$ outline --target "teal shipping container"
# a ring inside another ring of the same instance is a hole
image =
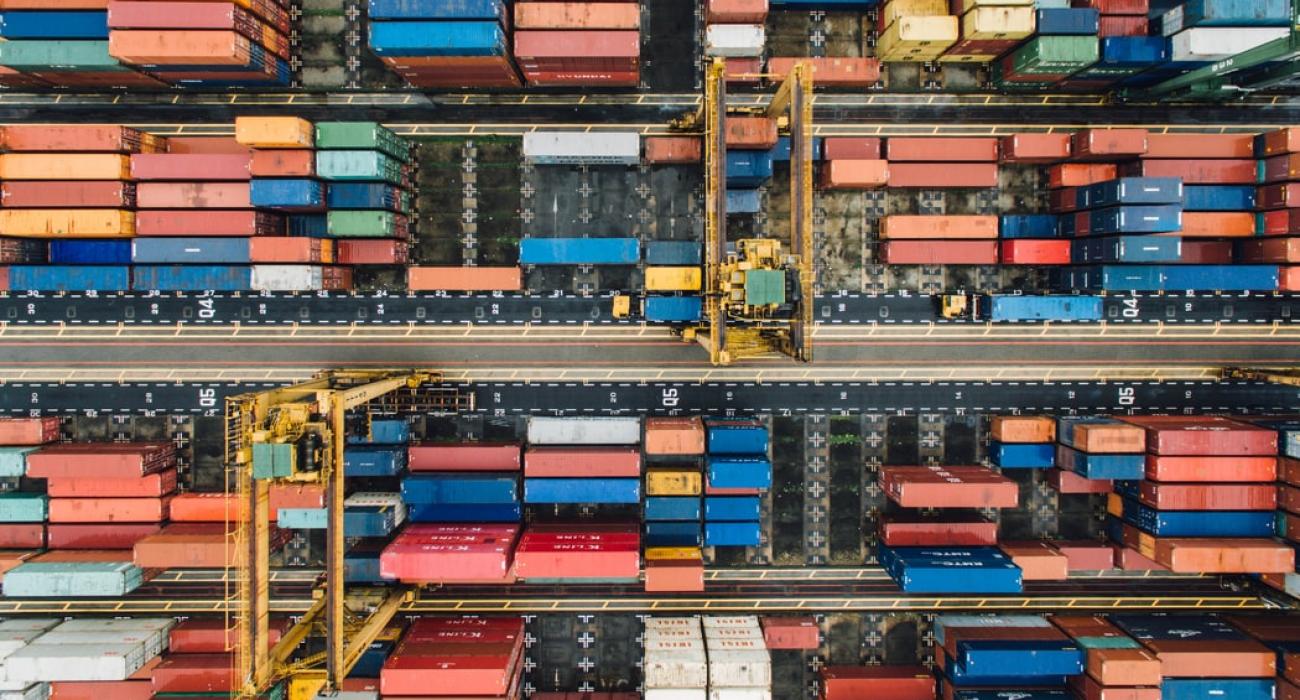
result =
[[[368,181],[385,181],[399,184],[402,179],[402,164],[391,156],[376,150],[322,150],[316,152],[316,171],[318,176],[325,180]]]
[[[142,569],[129,562],[27,562],[5,573],[2,583],[4,597],[37,597],[50,598],[73,597],[121,597],[137,588],[143,581]]]
[[[36,447],[0,447],[0,477],[13,478],[25,476],[27,455],[39,448]]]
[[[0,522],[19,523],[42,522],[46,520],[48,511],[47,507],[48,499],[46,495],[42,493],[9,492],[0,494]]]

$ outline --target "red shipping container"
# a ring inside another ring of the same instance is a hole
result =
[[[233,654],[227,653],[205,653],[201,654],[168,654],[154,670],[152,678],[152,685],[155,693],[195,693],[228,692],[236,687]]]
[[[1232,574],[1267,573],[1287,573],[1295,571],[1295,551],[1290,546],[1265,539],[1217,538],[1157,538],[1155,544],[1155,560],[1177,573]]]
[[[998,263],[998,242],[978,240],[903,240],[881,242],[881,261],[887,264],[920,264],[925,265],[948,264],[961,264],[992,265]]]
[[[676,163],[697,163],[702,161],[702,139],[694,136],[654,136],[643,139],[644,156],[647,163],[657,164]]]
[[[522,617],[480,617],[435,615],[418,617],[408,627],[404,638],[413,641],[434,641],[457,638],[469,641],[480,638],[485,634],[498,641],[520,639],[525,631]],[[449,632],[453,637],[448,637]]]
[[[238,642],[235,636],[235,631],[224,618],[189,618],[179,621],[169,632],[169,651],[173,654],[212,653],[223,653],[234,647]],[[272,645],[291,627],[291,619],[275,617],[270,620],[268,639]]]
[[[1148,35],[1149,23],[1148,18],[1144,16],[1102,15],[1099,19],[1099,26],[1098,37],[1144,36]]]
[[[49,700],[151,700],[154,696],[151,679],[147,678],[118,681],[97,681],[51,682]]]
[[[1262,239],[1244,240],[1240,242],[1239,253],[1239,260],[1244,263],[1295,263],[1300,262],[1300,238],[1294,237],[1271,237]]]
[[[408,526],[383,550],[380,559],[381,575],[385,578],[413,582],[471,582],[494,583],[507,582],[512,579],[513,548],[519,529],[517,525],[433,525],[420,524]]]
[[[1069,686],[1079,700],[1161,700],[1162,692],[1160,687],[1141,687],[1103,686],[1087,675],[1071,676],[1068,681]]]
[[[768,80],[775,84],[783,82],[798,61],[812,64],[813,81],[815,86],[844,88],[853,87],[870,87],[880,82],[881,76],[881,64],[878,59],[867,57],[771,57],[767,63]],[[727,59],[729,63],[734,59]]]
[[[515,657],[510,655],[481,653],[476,655],[436,656],[415,653],[389,656],[381,672],[380,686],[383,697],[399,697],[414,696],[411,700],[423,697],[415,694],[438,688],[458,695],[438,697],[460,697],[489,696],[483,700],[493,700],[497,697],[508,698],[518,697],[510,690],[518,682],[518,673],[513,670]]]
[[[1272,156],[1287,153],[1300,153],[1300,127],[1290,127],[1264,133],[1263,144],[1263,155]]]
[[[40,549],[45,547],[46,524],[42,523],[6,523],[0,526],[0,549]]]
[[[756,57],[738,57],[736,58],[729,58],[726,62],[724,78],[727,84],[757,84],[763,79],[763,59]]]
[[[706,7],[706,21],[711,24],[715,23],[748,24],[762,24],[766,20],[768,12],[768,0],[707,0]]]
[[[137,206],[141,208],[156,209],[216,209],[251,208],[250,187],[247,182],[142,182],[137,185]]]
[[[143,476],[126,478],[64,477],[47,478],[46,483],[46,492],[52,498],[60,497],[77,498],[102,497],[116,498],[121,497],[158,497],[172,492],[176,489],[178,477],[176,468],[172,467]]]
[[[778,138],[776,119],[764,117],[742,116],[731,116],[726,119],[725,124],[727,148],[742,149],[769,149],[776,145]]]
[[[243,154],[192,154],[158,153],[154,154],[134,154],[131,158],[131,175],[133,179],[140,180],[220,181],[225,180],[250,180],[250,156]]]
[[[1262,213],[1263,229],[1260,233],[1267,236],[1280,235],[1300,235],[1300,208],[1269,211]]]
[[[49,445],[27,456],[28,469],[27,476],[34,478],[67,477],[132,478],[162,470],[175,464],[176,452],[174,443],[79,443]]]
[[[137,211],[136,216],[136,231],[138,236],[237,236],[280,235],[285,232],[283,217],[274,214],[250,211],[229,211],[207,210],[200,211],[180,210],[159,210],[155,211]]]
[[[256,149],[252,151],[249,166],[249,174],[253,177],[314,177],[315,152],[308,149]]]
[[[998,186],[998,169],[995,163],[897,163],[891,162],[889,166],[889,179],[888,186],[900,188],[992,188]]]
[[[48,548],[53,549],[130,549],[141,539],[158,532],[162,528],[156,523],[120,523],[108,528],[103,523],[81,524],[57,524],[51,523],[48,529]]]
[[[879,521],[880,541],[887,546],[995,546],[997,542],[997,524],[981,519],[951,515],[894,514],[882,517]]]
[[[1000,241],[1000,252],[1001,262],[1005,265],[1062,265],[1070,263],[1071,241],[1063,240],[1006,239]]]
[[[1146,479],[1160,482],[1257,482],[1272,481],[1276,478],[1278,460],[1272,457],[1190,456],[1165,456],[1148,454],[1146,458]]]
[[[1140,484],[1140,501],[1147,506],[1161,510],[1271,510],[1276,508],[1276,491],[1271,483],[1249,484],[1214,483],[1210,484],[1180,484],[1158,483],[1143,480]]]
[[[829,161],[842,159],[847,160],[881,160],[882,139],[871,137],[826,137],[823,141],[823,159]]]
[[[1239,159],[1199,159],[1191,160],[1151,159],[1137,161],[1127,164],[1121,168],[1124,175],[1144,177],[1174,177],[1181,178],[1185,185],[1210,184],[1230,184],[1253,185],[1257,180],[1257,162],[1253,160]]]
[[[1093,541],[1055,541],[1051,544],[1056,550],[1066,557],[1069,571],[1101,571],[1115,568],[1114,551],[1110,546],[1104,543]]]
[[[1141,157],[1149,159],[1254,159],[1253,134],[1169,133],[1165,134],[1148,134],[1148,151]]]
[[[889,137],[885,143],[886,157],[891,163],[900,161],[913,162],[996,162],[998,158],[998,140],[993,138],[973,137]]]
[[[1234,261],[1232,241],[1222,240],[1192,239],[1184,239],[1182,243],[1182,255],[1180,262],[1187,264],[1229,264]]]
[[[902,466],[884,468],[881,472],[882,487],[889,498],[904,507],[960,508],[964,507],[985,508],[1017,507],[1018,501],[1018,488],[1015,482],[987,468],[976,466]]]
[[[1290,209],[1300,207],[1300,183],[1284,183],[1267,185],[1257,188],[1257,208],[1266,210],[1283,209]]]
[[[42,208],[46,207],[61,208],[88,207],[113,208],[135,208],[135,188],[133,184],[121,181],[107,181],[13,181],[0,183],[0,206],[19,208]]]
[[[601,31],[597,32],[554,30],[516,31],[513,36],[514,54],[523,68],[529,63],[551,58],[566,59],[592,58],[597,59],[619,59],[634,64],[640,55],[640,33],[636,31]]]
[[[936,696],[936,680],[928,669],[922,666],[881,665],[877,666],[828,666],[822,669],[821,676],[824,700],[861,700],[865,698],[874,698],[894,700],[933,700]]]
[[[219,523],[242,518],[243,510],[242,502],[238,500],[235,494],[223,492],[189,492],[176,495],[170,504],[170,519],[174,522],[200,522]],[[273,511],[272,518],[276,516]]]
[[[409,246],[405,241],[388,239],[373,239],[369,240],[336,240],[336,261],[340,264],[369,264],[392,265],[405,263],[408,258]]]
[[[0,129],[0,149],[11,151],[150,153],[165,150],[165,139],[130,128],[118,125],[83,124],[76,125],[41,124],[13,124]],[[52,9],[47,2],[33,4],[32,9]],[[7,5],[1,9],[18,9]]]
[[[249,239],[249,261],[255,263],[335,263],[334,245],[336,241],[325,239],[271,236],[272,237],[253,237]]]
[[[1263,159],[1263,165],[1262,178],[1261,183],[1274,183],[1300,179],[1300,154],[1285,154]]]
[[[813,617],[774,617],[766,616],[760,618],[765,643],[768,649],[779,650],[817,650],[820,645],[820,629]]]
[[[533,447],[524,452],[524,474],[528,477],[639,477],[641,473],[641,454],[638,449],[593,447],[589,448],[545,447]]]
[[[423,443],[412,445],[408,448],[408,470],[413,471],[518,471],[521,467],[521,447],[517,444],[472,443],[450,444]]]
[[[640,574],[640,538],[637,532],[618,527],[598,528],[567,528],[559,526],[533,527],[523,534],[515,551],[515,574],[522,579],[636,579]]]
[[[1069,471],[1054,468],[1049,470],[1048,477],[1049,485],[1058,492],[1064,494],[1102,494],[1111,493],[1113,486],[1109,480],[1095,480],[1087,479]]]
[[[1119,160],[1126,157],[1139,156],[1146,152],[1148,145],[1148,131],[1144,129],[1086,129],[1074,133],[1072,140],[1073,157],[1077,160]]]
[[[1102,15],[1139,15],[1146,17],[1149,12],[1149,0],[1075,0],[1072,6],[1095,9]]]
[[[248,146],[238,143],[233,136],[169,136],[167,140],[167,151],[173,153],[238,153],[251,154],[251,150]]]
[[[319,508],[324,507],[324,487],[316,484],[305,485],[285,484],[278,484],[271,485],[269,499],[269,508],[271,513],[275,513],[282,508]]]
[[[1071,154],[1071,135],[1063,133],[1023,133],[1003,137],[1000,141],[1000,160],[1005,163],[1053,163],[1068,159]]]
[[[1270,456],[1278,454],[1278,440],[1276,431],[1218,416],[1145,416],[1141,417],[1121,417],[1123,421],[1142,428],[1146,431],[1148,452],[1159,455],[1211,455]]]
[[[11,446],[35,446],[55,441],[59,438],[60,430],[60,421],[58,417],[51,416],[36,418],[0,418],[0,444]]]
[[[1114,179],[1118,176],[1118,166],[1111,164],[1062,163],[1051,167],[1049,171],[1049,186],[1053,188],[1070,187],[1080,187]]]
[[[155,523],[167,519],[170,497],[166,496],[158,498],[53,498],[48,501],[48,522],[53,523]]]

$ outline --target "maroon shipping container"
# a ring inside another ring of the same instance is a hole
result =
[[[1000,142],[1000,154],[1001,162],[1010,163],[1054,163],[1068,159],[1071,155],[1071,135],[1064,133],[1026,133],[1012,135],[1003,137]]]
[[[1140,501],[1145,505],[1160,510],[1206,510],[1217,511],[1246,510],[1274,510],[1277,506],[1277,491],[1272,483],[1249,484],[1231,483],[1178,484],[1152,482],[1143,480],[1139,485]]]
[[[1140,15],[1145,18],[1149,12],[1149,0],[1074,0],[1072,6],[1095,9],[1102,15]]]
[[[888,187],[905,188],[992,188],[998,186],[998,169],[996,163],[898,163],[890,162]]]
[[[1270,237],[1262,239],[1249,239],[1240,241],[1238,257],[1240,262],[1247,263],[1300,263],[1300,237]]]
[[[141,208],[156,209],[228,209],[251,208],[250,185],[246,182],[143,182],[137,185],[137,206]]]
[[[107,208],[135,208],[135,185],[127,182],[113,180],[109,181],[8,181],[0,184],[0,206],[19,208],[71,208],[84,207]]]
[[[408,449],[408,469],[412,471],[518,471],[521,467],[521,446],[513,443],[454,443],[444,444],[424,443],[412,445]]]
[[[5,266],[0,266],[0,291],[10,291],[9,274],[9,268]]]
[[[1207,239],[1184,239],[1182,243],[1182,255],[1179,262],[1186,264],[1231,264],[1234,260],[1233,245],[1232,241]]]
[[[823,141],[823,159],[828,161],[840,159],[855,160],[881,160],[882,139],[872,137],[826,137]]]
[[[409,246],[405,241],[388,239],[371,239],[369,240],[337,240],[336,245],[336,262],[340,264],[377,264],[386,265],[403,264],[407,262],[409,253]]]
[[[1048,198],[1049,210],[1053,213],[1063,213],[1072,212],[1078,209],[1078,201],[1077,197],[1078,187],[1065,187],[1065,188],[1050,190]]]
[[[1148,159],[1190,159],[1195,158],[1218,159],[1254,159],[1254,137],[1250,134],[1166,133],[1168,134],[1148,134],[1148,150],[1141,158]]]
[[[1278,439],[1276,431],[1218,416],[1127,416],[1119,419],[1146,430],[1147,451],[1160,455],[1246,455],[1273,456],[1278,453]]]
[[[1263,222],[1263,229],[1260,233],[1267,236],[1282,235],[1300,235],[1300,208],[1286,209],[1264,212],[1262,216]]]
[[[137,180],[208,181],[238,180],[250,180],[250,156],[234,154],[191,154],[159,153],[155,154],[134,154],[131,158],[131,176]]]
[[[40,239],[20,238],[0,238],[0,263],[46,263],[48,250],[48,242]]]
[[[1268,158],[1263,160],[1263,183],[1272,183],[1293,180],[1300,180],[1300,154],[1284,154]]]
[[[1300,513],[1300,488],[1288,485],[1279,485],[1277,489],[1278,508],[1293,514]]]
[[[1265,185],[1257,188],[1257,208],[1265,210],[1300,208],[1300,183],[1276,183]]]
[[[42,523],[6,523],[0,526],[0,549],[40,549],[45,547],[46,524]]]
[[[964,508],[1012,508],[1018,504],[1018,488],[1015,482],[987,468],[978,466],[905,466],[901,467],[885,467],[881,472],[881,485],[889,498],[903,507]]]
[[[56,444],[43,447],[27,456],[27,476],[34,478],[73,477],[118,478],[128,479],[163,470],[174,465],[176,460],[176,449],[173,443],[98,443]]]
[[[158,533],[162,528],[158,523],[115,523],[110,527],[98,523],[92,524],[61,524],[51,523],[48,528],[48,549],[130,549],[142,538]]]
[[[164,89],[168,87],[166,83],[144,74],[127,71],[34,71],[29,75],[53,85],[65,87],[111,89],[135,88]]]
[[[1149,28],[1149,21],[1146,16],[1118,15],[1102,15],[1099,19],[1098,37],[1147,36]],[[1109,85],[1114,81],[1097,81],[1104,85]]]
[[[960,264],[990,265],[998,263],[998,243],[995,239],[990,241],[976,240],[892,240],[881,243],[881,261],[887,264],[920,264],[925,265],[948,264]]]
[[[940,515],[936,516],[903,514],[884,516],[879,523],[880,541],[887,546],[997,546],[997,524],[978,518]]]
[[[886,157],[891,163],[896,162],[995,162],[998,158],[998,140],[994,138],[970,137],[891,137],[886,140]]]
[[[1075,133],[1072,138],[1072,148],[1075,160],[1116,160],[1144,154],[1148,146],[1148,131],[1144,129],[1085,129]]]
[[[639,477],[641,473],[641,452],[637,449],[589,447],[533,447],[524,452],[524,472],[526,477]]]
[[[136,212],[136,232],[138,236],[252,236],[281,235],[285,233],[285,219],[279,215],[248,210],[154,210]]]
[[[1237,184],[1248,185],[1255,184],[1257,179],[1257,161],[1244,159],[1145,159],[1126,164],[1120,168],[1123,175],[1137,177],[1172,177],[1181,178],[1185,185],[1208,184]]]

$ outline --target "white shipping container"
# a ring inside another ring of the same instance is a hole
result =
[[[146,655],[142,644],[111,644],[66,644],[50,645],[32,644],[12,654],[6,661],[8,679],[12,681],[40,682],[59,681],[106,681],[125,680],[144,665],[151,657]]]
[[[739,650],[755,651],[767,653],[766,643],[761,636],[757,639],[710,639],[707,643],[707,648],[709,652]]]
[[[699,617],[651,617],[644,620],[644,626],[646,630],[655,629],[682,629],[682,628],[699,630],[701,626]]]
[[[407,508],[399,493],[385,492],[357,492],[344,499],[344,507],[387,507],[393,509],[395,516],[395,522],[399,525],[405,522],[407,517]]]
[[[747,688],[734,687],[730,688],[719,688],[715,687],[710,689],[709,694],[709,700],[772,700],[772,693],[770,688],[759,688],[761,687]]]
[[[718,57],[761,57],[765,47],[765,29],[763,25],[737,24],[710,24],[706,30],[706,55]]]
[[[708,700],[707,691],[703,688],[679,689],[651,689],[647,688],[643,694],[643,700]]]
[[[1184,26],[1184,14],[1183,7],[1181,4],[1165,12],[1161,17],[1161,29],[1163,36],[1169,37],[1183,30]]]
[[[153,634],[148,639],[147,653],[156,645],[159,653],[167,649],[169,641],[169,632],[175,624],[175,618],[149,617],[109,619],[76,619],[66,621],[50,632],[50,634],[76,632],[98,632],[114,634],[121,632],[149,632]]]
[[[770,656],[767,651],[745,650],[710,650],[709,655],[708,673],[711,687],[771,687],[771,667]]]
[[[251,286],[254,290],[265,291],[311,291],[323,289],[323,274],[320,266],[310,265],[277,264],[273,265],[251,265]]]
[[[93,645],[113,643],[134,644],[141,644],[147,656],[152,657],[163,653],[167,638],[157,632],[145,630],[91,631],[64,631],[57,629],[43,635],[37,643],[39,645],[59,645],[66,644]]]
[[[643,660],[643,674],[646,688],[707,688],[709,677],[709,663],[703,650],[666,650],[664,651],[646,651]]]
[[[700,639],[678,638],[647,638],[644,643],[645,652],[658,651],[685,650],[694,650],[703,652],[706,649],[704,641]]]
[[[760,629],[760,624],[757,616],[710,616],[703,618],[703,625],[706,630],[710,628],[736,628],[734,627]]]
[[[51,686],[47,683],[37,683],[35,684],[27,684],[21,688],[0,690],[0,700],[48,700],[51,696]],[[108,698],[104,700],[112,700]]]
[[[536,445],[633,445],[639,443],[641,431],[640,419],[636,417],[578,417],[572,418],[550,417],[529,417],[527,425],[527,436],[529,443]]]
[[[35,630],[46,631],[59,625],[63,620],[55,618],[31,618],[29,619],[17,618],[0,621],[0,635],[9,632]]]
[[[1171,44],[1172,61],[1215,61],[1228,58],[1263,45],[1275,40],[1285,38],[1289,35],[1290,29],[1285,27],[1194,27],[1182,31],[1173,36]]]
[[[711,627],[705,629],[705,638],[709,641],[711,649],[715,640],[755,640],[762,642],[764,639],[761,629],[748,627]]]
[[[543,164],[593,164],[638,165],[640,161],[640,138],[637,132],[584,132],[536,131],[523,134],[523,155],[527,162]]]
[[[19,649],[24,647],[44,634],[44,630],[35,629],[9,632],[0,632],[0,659],[3,659]]]
[[[673,640],[704,640],[704,635],[698,627],[694,629],[685,628],[646,629],[643,636],[646,640],[654,639]]]

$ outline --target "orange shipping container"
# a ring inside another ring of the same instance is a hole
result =
[[[170,505],[170,520],[177,522],[209,522],[214,523],[240,519],[243,511],[242,504],[233,494],[221,492],[191,492],[176,495]],[[274,510],[270,516],[274,520],[276,516]]]
[[[252,153],[249,169],[251,177],[310,177],[314,175],[315,151],[303,149],[255,149]]]
[[[1078,160],[1113,160],[1129,156],[1138,156],[1144,154],[1148,147],[1148,131],[1144,129],[1086,129],[1074,133],[1072,140],[1073,157]]]
[[[1291,547],[1265,539],[1223,538],[1156,538],[1154,560],[1177,573],[1232,574],[1273,573],[1287,573],[1295,571],[1295,552]]]
[[[892,215],[883,218],[880,225],[880,238],[885,239],[994,239],[998,237],[998,217],[977,215]]]
[[[130,178],[130,156],[114,154],[80,153],[61,154],[47,153],[7,153],[0,156],[0,179],[9,180],[126,180]]]
[[[0,210],[0,230],[7,236],[32,237],[102,238],[132,236],[135,231],[134,212],[114,209],[82,209],[78,210],[56,209],[41,210],[19,209]]]
[[[1071,138],[1069,134],[1059,133],[1025,133],[1003,137],[1000,142],[1000,152],[1001,162],[1010,163],[1053,163],[1068,159],[1071,154]]]
[[[1064,163],[1052,167],[1049,171],[1049,184],[1051,188],[1076,187],[1085,186],[1114,179],[1118,176],[1118,167],[1113,164]]]
[[[1069,563],[1066,557],[1053,549],[1050,545],[1042,542],[1011,542],[999,542],[1000,549],[1022,570],[1024,581],[1044,580],[1053,581],[1065,580],[1069,573]]]
[[[1258,642],[1246,639],[1229,640],[1141,639],[1143,645],[1156,654],[1161,663],[1161,676],[1169,678],[1270,678],[1276,675],[1276,653]]]
[[[235,209],[251,207],[250,186],[248,182],[142,182],[137,185],[137,206],[143,209],[147,208],[162,209],[172,208],[183,209]]]
[[[249,261],[255,263],[335,263],[335,241],[328,239],[270,236],[254,236],[249,239]]]
[[[886,158],[892,162],[906,161],[913,162],[994,162],[998,160],[998,140],[993,138],[971,137],[891,137],[886,140]]]
[[[144,538],[134,544],[133,559],[135,564],[143,568],[224,568],[231,565],[234,560],[233,540],[227,536],[224,524],[183,524],[167,526],[161,533]]]
[[[745,149],[768,149],[776,145],[778,138],[777,124],[774,118],[752,117],[727,117],[726,122],[726,148]]]
[[[154,153],[166,150],[167,139],[118,125],[41,125],[12,125],[0,129],[0,149],[12,152],[19,151],[137,153]],[[15,9],[6,5],[0,4],[0,9]],[[57,9],[42,5],[39,9]]]
[[[1177,134],[1153,134],[1147,136],[1148,146],[1143,158],[1169,158],[1254,159],[1254,136],[1250,134],[1205,134],[1199,133]]]
[[[644,452],[648,455],[698,455],[705,453],[705,433],[701,419],[697,417],[686,418],[666,417],[646,417],[645,422],[645,437]]]
[[[822,187],[829,189],[872,189],[885,186],[889,181],[889,163],[883,160],[855,160],[837,159],[824,162],[822,169]]]
[[[1087,652],[1087,674],[1104,685],[1119,686],[1158,686],[1161,682],[1161,663],[1154,654],[1142,649],[1120,649],[1090,648]]]
[[[1300,266],[1281,267],[1279,273],[1280,277],[1279,282],[1279,291],[1300,291]]]
[[[1251,237],[1255,236],[1255,215],[1249,212],[1184,212],[1182,216],[1182,230],[1173,235],[1185,237],[1225,238]]]
[[[991,432],[993,440],[1006,443],[1047,443],[1054,442],[1056,438],[1056,420],[1049,416],[994,416],[991,421]]]
[[[640,28],[640,4],[625,2],[521,2],[514,5],[514,22],[517,29],[570,29],[635,30]]]
[[[697,163],[702,161],[702,141],[699,137],[689,136],[657,136],[644,138],[644,158],[649,163]]]
[[[319,485],[273,484],[270,489],[269,500],[269,508],[272,513],[276,513],[280,508],[319,508],[324,507],[324,487]]]
[[[1264,137],[1264,156],[1272,156],[1287,153],[1300,153],[1300,127],[1291,127],[1269,132]]]
[[[522,289],[522,278],[521,269],[517,267],[458,267],[454,266],[438,267],[417,267],[408,267],[408,288],[413,291],[517,291]]]
[[[113,30],[109,37],[109,55],[130,64],[143,64],[220,66],[224,65],[241,66],[246,64],[252,51],[252,45],[249,39],[233,31],[189,30]]]
[[[1068,686],[1074,693],[1073,697],[1079,700],[1162,700],[1162,692],[1160,687],[1139,687],[1103,686],[1086,674],[1069,677]],[[1147,18],[1143,16],[1108,16],[1102,15],[1103,26],[1107,19],[1139,19],[1145,28]]]
[[[1132,454],[1140,454],[1146,452],[1146,431],[1134,425],[1097,424],[1081,423],[1074,427],[1074,447],[1084,452],[1094,454],[1109,454],[1113,453]]]
[[[814,86],[837,87],[869,87],[881,82],[881,63],[877,58],[829,57],[809,57],[805,58],[771,57],[767,63],[768,81],[778,84],[784,80],[797,62],[807,62],[812,66]]]
[[[170,496],[158,498],[55,498],[49,500],[49,523],[101,523],[124,522],[156,522],[168,519]]]
[[[890,162],[888,186],[902,188],[992,188],[998,186],[998,166],[994,163],[906,163]]]
[[[694,560],[661,560],[647,561],[644,568],[644,591],[649,592],[701,592],[705,590],[704,569],[701,559]]]
[[[1160,482],[1260,482],[1273,481],[1276,477],[1278,459],[1273,457],[1205,456],[1167,456],[1147,454],[1145,472],[1147,479]]]
[[[0,444],[8,446],[25,446],[38,445],[58,440],[60,432],[60,418],[53,416],[37,418],[0,418]]]
[[[761,24],[765,22],[769,8],[768,0],[706,0],[706,22],[710,24]]]

